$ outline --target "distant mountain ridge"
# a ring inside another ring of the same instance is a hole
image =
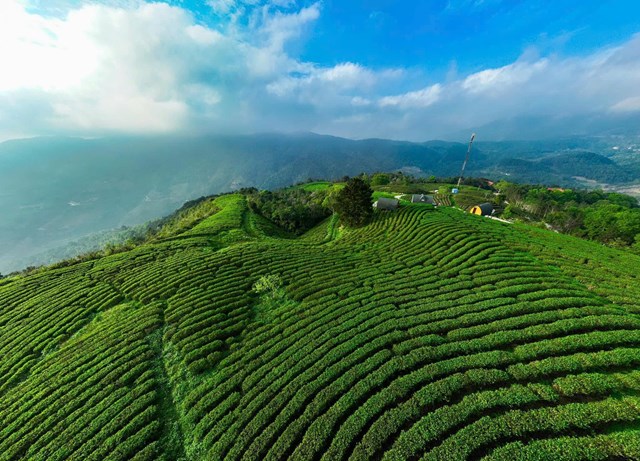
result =
[[[20,269],[34,256],[96,232],[139,223],[165,215],[195,197],[246,187],[273,189],[311,178],[334,178],[366,172],[407,170],[427,175],[458,176],[467,148],[466,142],[431,141],[420,143],[379,139],[353,140],[311,133],[265,134],[238,136],[178,137],[127,137],[88,139],[49,137],[0,142],[0,205],[4,213],[0,226],[0,273]],[[640,177],[632,169],[620,167],[612,156],[610,161],[598,152],[584,153],[591,148],[604,152],[607,145],[588,139],[557,142],[559,152],[554,151],[554,142],[476,142],[468,167],[466,176],[508,177],[512,180],[558,184],[571,184],[572,176],[581,176],[591,164],[607,173],[590,179],[631,181]],[[571,148],[572,160],[554,162],[553,156],[566,153]],[[577,159],[581,160],[580,175],[572,171]],[[545,162],[554,163],[552,169]]]

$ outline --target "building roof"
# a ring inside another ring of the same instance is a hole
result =
[[[389,210],[398,208],[398,203],[399,203],[397,199],[394,199],[381,197],[372,205],[375,207],[379,209],[385,209]]]
[[[429,195],[421,194],[413,194],[411,198],[411,202],[414,203],[424,203],[435,204],[435,202],[433,196]]]
[[[490,203],[483,203],[476,206],[479,208],[480,208],[482,215],[491,215],[491,214],[493,211],[493,205]]]

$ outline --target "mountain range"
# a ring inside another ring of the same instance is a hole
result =
[[[310,133],[289,134],[262,134],[239,136],[174,137],[125,137],[92,139],[49,137],[7,141],[0,144],[0,206],[4,213],[0,226],[0,272],[4,273],[70,256],[69,243],[98,233],[134,225],[165,215],[192,198],[245,187],[276,188],[312,178],[335,178],[367,172],[400,170],[417,175],[457,176],[467,150],[466,142],[431,141],[420,143],[379,139],[353,140]],[[465,175],[567,186],[579,185],[576,176],[596,184],[629,184],[640,180],[639,142],[634,137],[610,136],[597,138],[579,137],[552,140],[476,142]]]

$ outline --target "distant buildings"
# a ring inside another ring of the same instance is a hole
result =
[[[397,199],[393,199],[381,197],[373,204],[373,207],[379,210],[385,210],[389,211],[396,210],[398,207],[399,202]]]
[[[414,203],[425,203],[435,205],[435,201],[433,196],[431,195],[419,194],[413,194],[411,197],[411,202]]]

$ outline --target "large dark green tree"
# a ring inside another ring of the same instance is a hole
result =
[[[342,222],[351,227],[356,227],[364,225],[370,218],[373,212],[371,199],[373,192],[369,185],[363,180],[359,178],[353,178],[348,180],[347,184],[338,194],[335,201],[334,209],[338,214]]]

